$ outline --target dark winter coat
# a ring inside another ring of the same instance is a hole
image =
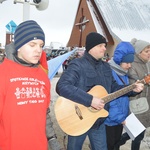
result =
[[[71,61],[66,71],[63,73],[56,86],[56,91],[59,95],[78,103],[82,104],[88,107],[92,105],[91,104],[93,96],[87,93],[90,89],[96,85],[100,85],[104,87],[108,93],[111,93],[116,91],[125,86],[123,85],[118,85],[114,79],[112,75],[112,72],[110,67],[108,63],[101,60],[97,60],[91,56],[91,55],[86,52],[85,52],[84,56],[80,58],[75,59]],[[96,126],[98,126],[100,123],[101,122],[99,118],[95,125]],[[107,104],[106,108],[108,106]]]

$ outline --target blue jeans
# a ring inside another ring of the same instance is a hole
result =
[[[103,124],[102,123],[98,129],[91,129],[85,133],[79,136],[69,136],[68,134],[68,139],[67,150],[82,150],[82,147],[84,142],[86,138],[87,135],[89,138],[92,150],[107,150],[106,137],[105,125]]]

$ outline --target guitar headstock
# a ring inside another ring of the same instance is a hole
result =
[[[150,74],[146,76],[145,75],[144,80],[145,84],[150,84]]]

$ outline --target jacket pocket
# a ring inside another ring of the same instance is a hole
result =
[[[87,73],[86,71],[86,75],[85,79],[86,77],[86,82],[85,83],[87,87],[94,87],[92,86],[96,85],[96,81],[97,76],[94,71],[93,73],[93,70],[89,71],[89,69]]]

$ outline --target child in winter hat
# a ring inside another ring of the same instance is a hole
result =
[[[128,42],[125,42],[123,41],[119,43],[116,48],[114,52],[113,61],[117,64],[119,65],[124,62],[127,63],[132,63],[134,60],[134,55],[135,51],[132,45]]]

